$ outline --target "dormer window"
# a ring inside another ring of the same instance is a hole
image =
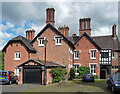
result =
[[[54,37],[55,43],[55,45],[62,45],[62,37]]]
[[[44,43],[43,43],[46,37],[41,37],[43,38],[38,38],[38,46],[44,46]]]

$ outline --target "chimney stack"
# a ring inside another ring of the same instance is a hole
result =
[[[34,39],[35,31],[34,29],[30,29],[28,30],[27,28],[26,34],[26,38],[30,40],[33,40]]]
[[[47,8],[46,11],[46,24],[50,23],[51,24],[54,26],[55,21],[54,20],[54,12],[55,10],[52,6],[51,8]]]
[[[58,28],[59,32],[63,34],[64,36],[68,37],[69,35],[69,27],[65,25],[63,26],[62,26]]]
[[[81,36],[85,31],[90,37],[91,35],[91,27],[90,26],[91,18],[81,18],[79,21],[79,36]]]
[[[116,38],[117,37],[116,32],[116,24],[114,24],[112,28],[112,37]]]

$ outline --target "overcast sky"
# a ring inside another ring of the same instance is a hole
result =
[[[46,24],[46,8],[53,6],[55,9],[55,27],[57,28],[60,26],[65,25],[69,26],[69,34],[70,36],[75,32],[78,36],[79,32],[79,19],[83,17],[89,17],[91,18],[91,22],[92,36],[96,36],[111,35],[112,33],[112,26],[113,24],[117,24],[117,27],[118,28],[118,6],[118,2],[2,2],[2,5],[0,2],[1,11],[0,9],[0,13],[2,10],[2,15],[0,15],[0,18],[2,18],[2,21],[0,21],[0,30],[0,41],[1,39],[0,45],[0,49],[2,49],[4,45],[8,42],[8,40],[16,36],[21,35],[25,37],[25,30],[31,28],[31,27],[35,29],[36,33],[34,34],[38,34],[41,30]],[[118,33],[118,29],[117,28],[117,34]]]

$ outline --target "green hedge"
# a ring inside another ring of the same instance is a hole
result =
[[[70,80],[73,80],[71,79],[75,78],[75,68],[74,67],[70,69]]]
[[[52,82],[55,83],[56,82],[60,82],[61,80],[65,80],[65,75],[67,74],[67,70],[63,68],[52,68],[50,72],[51,73],[53,78]]]
[[[4,54],[1,50],[0,53],[0,70],[4,70]]]

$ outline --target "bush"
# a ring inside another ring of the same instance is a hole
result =
[[[77,75],[75,75],[76,80],[77,79],[81,79],[81,76]]]
[[[84,67],[82,66],[78,68],[79,74],[81,79],[83,77],[84,75],[85,74],[91,73],[90,72],[90,68],[88,67]]]
[[[99,77],[96,75],[94,75],[95,80],[97,78]]]
[[[75,78],[75,68],[74,67],[70,69],[70,80],[73,80],[71,79]]]
[[[67,74],[67,70],[63,68],[52,68],[50,72],[51,73],[53,78],[52,82],[55,83],[56,82],[60,82],[61,80],[65,80],[65,75]]]

